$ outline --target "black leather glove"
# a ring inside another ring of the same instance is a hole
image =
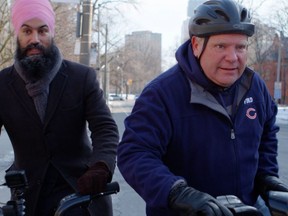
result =
[[[275,191],[288,192],[288,186],[283,183],[280,179],[274,176],[268,176],[260,175],[256,177],[255,183],[255,187],[258,192],[267,204],[268,202],[268,191]]]
[[[184,216],[192,216],[196,215],[207,216],[233,216],[232,212],[227,208],[221,204],[214,198],[208,194],[197,190],[191,187],[188,187],[186,183],[182,182],[177,184],[171,189],[168,200],[169,200],[169,204],[170,208],[178,212]]]
[[[77,182],[78,186],[78,190],[80,194],[86,195],[90,194],[94,194],[105,191],[106,185],[111,179],[111,173],[108,168],[106,164],[103,162],[98,162],[93,165],[79,178]]]

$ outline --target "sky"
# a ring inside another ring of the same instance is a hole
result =
[[[129,19],[129,25],[133,31],[149,30],[155,33],[162,33],[162,38],[163,46],[171,46],[175,40],[180,40],[180,36],[182,23],[187,17],[187,10],[188,0],[176,0],[178,1],[170,0],[142,0],[138,7],[138,11],[132,9],[127,15],[127,19]]]
[[[140,31],[149,30],[155,33],[162,33],[162,43],[163,49],[167,49],[174,46],[178,43],[180,43],[181,37],[181,30],[183,21],[187,19],[187,12],[188,0],[176,0],[178,1],[170,0],[139,0],[140,4],[138,6],[138,11],[130,8],[128,13],[125,14],[125,16],[129,21],[129,25],[127,25],[127,32],[129,35],[133,31]],[[275,0],[244,0],[246,6],[256,7],[262,1],[264,2],[260,8],[258,8],[258,13],[265,14],[266,18],[273,3],[275,6]]]

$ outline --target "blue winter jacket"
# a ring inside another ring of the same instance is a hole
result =
[[[172,185],[179,179],[185,179],[190,186],[200,191],[205,192],[215,197],[221,195],[237,195],[245,204],[253,205],[258,195],[254,189],[254,181],[256,174],[265,174],[278,176],[277,153],[277,141],[276,134],[279,129],[275,124],[277,108],[259,75],[248,68],[234,86],[238,90],[235,99],[236,105],[233,120],[217,99],[221,93],[216,91],[200,70],[199,65],[194,57],[190,42],[186,41],[178,50],[176,56],[178,63],[172,68],[162,74],[146,86],[141,95],[137,100],[130,116],[126,117],[125,124],[126,128],[118,148],[118,166],[125,179],[146,202],[146,211],[148,216],[167,216],[178,215],[168,208],[168,196]]]

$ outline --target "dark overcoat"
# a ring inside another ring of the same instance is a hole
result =
[[[50,85],[48,101],[44,122],[42,123],[37,113],[32,99],[27,93],[24,82],[16,72],[14,66],[3,69],[0,73],[0,127],[4,126],[9,136],[14,149],[15,159],[9,170],[25,170],[29,183],[29,187],[26,195],[27,211],[27,215],[34,215],[38,196],[48,166],[53,165],[67,182],[77,191],[77,179],[86,171],[89,166],[98,161],[105,161],[113,174],[115,166],[115,160],[116,150],[119,139],[117,126],[103,97],[103,93],[96,78],[96,73],[92,68],[76,63],[64,60],[61,67]],[[91,133],[87,133],[89,127]]]

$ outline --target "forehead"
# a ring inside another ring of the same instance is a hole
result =
[[[21,27],[21,28],[26,27],[34,28],[36,29],[44,27],[48,27],[47,23],[46,23],[43,21],[37,18],[33,18],[33,19],[28,20],[23,23]]]
[[[218,35],[214,35],[210,36],[210,37],[209,41],[212,42],[235,43],[246,43],[248,39],[248,36],[243,34],[220,34]]]

